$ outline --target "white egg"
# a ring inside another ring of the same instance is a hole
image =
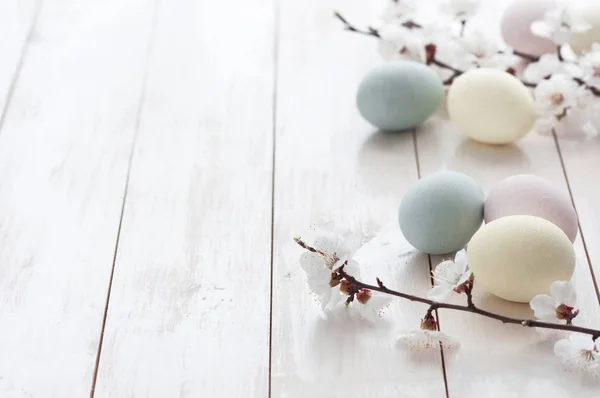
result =
[[[482,227],[473,237],[468,246],[468,256],[469,266],[475,277],[475,284],[481,286],[494,295],[507,300],[517,302],[529,302],[536,294],[548,294],[550,286],[555,280],[571,280],[575,267],[575,253],[570,240],[562,230],[551,222],[538,217],[518,215],[500,218]]]
[[[525,85],[515,77],[505,72],[493,69],[479,68],[467,72],[456,79],[449,90],[447,102],[447,106],[450,118],[459,131],[468,137],[479,142],[489,144],[507,144],[522,138],[532,129],[536,119],[535,104],[531,94]]]

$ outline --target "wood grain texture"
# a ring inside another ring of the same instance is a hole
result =
[[[27,50],[40,8],[40,0],[2,0],[0,3],[0,52],[1,56],[0,69],[0,128],[6,113],[6,106],[14,90],[14,85],[20,72],[22,63]]]
[[[600,190],[597,182],[596,171],[600,166],[600,141],[597,137],[592,139],[585,139],[578,135],[578,131],[574,131],[572,137],[565,137],[558,139],[557,144],[562,156],[566,173],[579,217],[580,229],[585,240],[587,252],[595,279],[597,292],[600,279]]]
[[[139,133],[133,158],[95,396],[100,397],[266,397],[268,388],[270,265],[271,230],[274,3],[262,0],[222,2],[187,0],[160,2],[147,79],[146,95],[140,117]]]
[[[297,262],[301,251],[292,240],[292,236],[309,231],[311,223],[359,231],[373,239],[357,254],[364,280],[373,281],[377,275],[390,286],[424,295],[429,284],[428,257],[412,253],[397,227],[397,210],[402,194],[417,178],[412,133],[390,134],[378,132],[360,117],[354,104],[356,91],[361,78],[369,69],[382,62],[375,50],[375,40],[345,32],[332,16],[335,8],[357,23],[368,24],[382,11],[383,2],[313,0],[308,2],[280,2],[279,88],[277,92],[277,132],[273,282],[272,397],[382,397],[401,396],[442,398],[446,396],[439,352],[414,353],[396,345],[396,335],[400,330],[417,326],[426,307],[395,301],[379,324],[371,325],[343,311],[325,316],[309,294],[304,273]]]
[[[49,1],[42,7],[6,117],[0,136],[0,236],[2,248],[0,258],[0,397],[83,397],[89,394],[112,261],[135,118],[141,87],[140,73],[143,69],[150,17],[149,9],[143,1],[104,1],[100,9],[94,1]]]

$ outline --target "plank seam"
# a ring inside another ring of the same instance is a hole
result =
[[[412,131],[413,142],[413,146],[418,179],[421,179],[421,174],[420,161],[418,153],[418,146],[417,141],[416,130]],[[445,360],[443,348],[440,344],[440,352],[443,378],[446,395],[447,398],[450,398],[447,379],[447,375],[445,367]],[[430,274],[430,283],[433,287],[434,282],[431,274],[433,270],[432,262],[430,254],[427,254]],[[438,323],[438,330],[441,330],[440,319],[438,309],[435,310],[436,315],[436,319]]]
[[[157,23],[158,7],[158,0],[155,0],[153,5],[151,25],[146,52],[146,57],[142,80],[142,86],[137,106],[133,137],[129,155],[128,166],[123,195],[114,251],[105,305],[98,344],[90,393],[90,397],[94,398],[104,339],[105,331],[115,269],[116,261],[118,253],[120,238],[125,210],[133,159],[140,128],[141,115],[146,96],[150,54],[152,50]]]
[[[600,304],[600,292],[593,268],[591,258],[588,250],[587,245],[579,217],[579,215],[570,183],[566,169],[566,167],[558,138],[555,132],[553,132],[553,137],[555,145],[557,151],[563,174],[565,179],[571,202],[575,210],[577,217],[578,225],[578,229],[581,237],[584,250],[588,264],[589,269],[591,274],[593,284],[596,292],[597,298]]]
[[[12,101],[17,81],[19,80],[27,51],[35,30],[40,13],[42,0],[36,1],[36,3],[31,24],[22,47],[18,61],[6,95],[5,102],[0,118],[0,132],[2,131],[7,113],[8,113],[8,109]]]
[[[269,310],[269,327],[268,382],[268,397],[271,398],[272,392],[272,342],[273,320],[273,287],[274,265],[274,228],[275,206],[276,157],[277,119],[277,105],[279,70],[278,66],[279,56],[279,2],[275,0],[273,8],[274,17],[273,26],[273,47],[272,51],[273,59],[273,78],[272,82],[273,86],[272,101],[272,165],[271,186],[272,190],[271,201],[271,229],[270,266],[270,287]]]

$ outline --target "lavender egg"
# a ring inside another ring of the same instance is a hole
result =
[[[552,53],[556,51],[556,46],[551,40],[539,37],[534,35],[531,30],[531,25],[534,21],[543,19],[546,12],[550,11],[556,5],[556,0],[514,0],[507,8],[503,15],[501,23],[501,33],[505,43],[517,51],[535,56],[540,56],[547,53]]]
[[[550,182],[535,175],[522,174],[508,177],[495,186],[489,193],[484,206],[484,219],[487,224],[499,218],[516,215],[536,216],[551,222],[560,228],[573,243],[576,238],[578,230],[578,221],[576,212],[569,197]]]

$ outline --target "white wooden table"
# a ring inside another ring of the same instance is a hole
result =
[[[600,165],[600,140],[555,140],[533,134],[511,147],[482,146],[461,138],[441,112],[417,131],[391,135],[377,132],[360,117],[354,105],[355,90],[363,74],[381,61],[371,39],[344,32],[331,15],[334,8],[360,23],[368,23],[382,11],[382,3],[368,0],[0,0],[0,397],[76,398],[81,397],[429,397],[599,397],[600,383],[565,371],[552,352],[552,339],[533,331],[460,314],[440,312],[441,329],[461,339],[463,347],[451,352],[408,352],[396,346],[395,331],[416,327],[426,307],[396,300],[378,325],[325,320],[308,292],[291,238],[315,221],[330,219],[351,228],[396,228],[396,211],[404,191],[420,177],[444,168],[472,174],[487,190],[497,182],[515,173],[533,173],[553,181],[574,199],[581,220],[576,277],[584,325],[600,326],[599,296],[593,273],[600,274],[600,193],[597,176]],[[377,276],[399,289],[424,296],[430,284],[430,258],[419,254],[404,255],[406,242],[378,242],[377,235],[360,256],[366,278]],[[485,308],[530,317],[529,307],[506,303],[478,291],[476,298]]]

